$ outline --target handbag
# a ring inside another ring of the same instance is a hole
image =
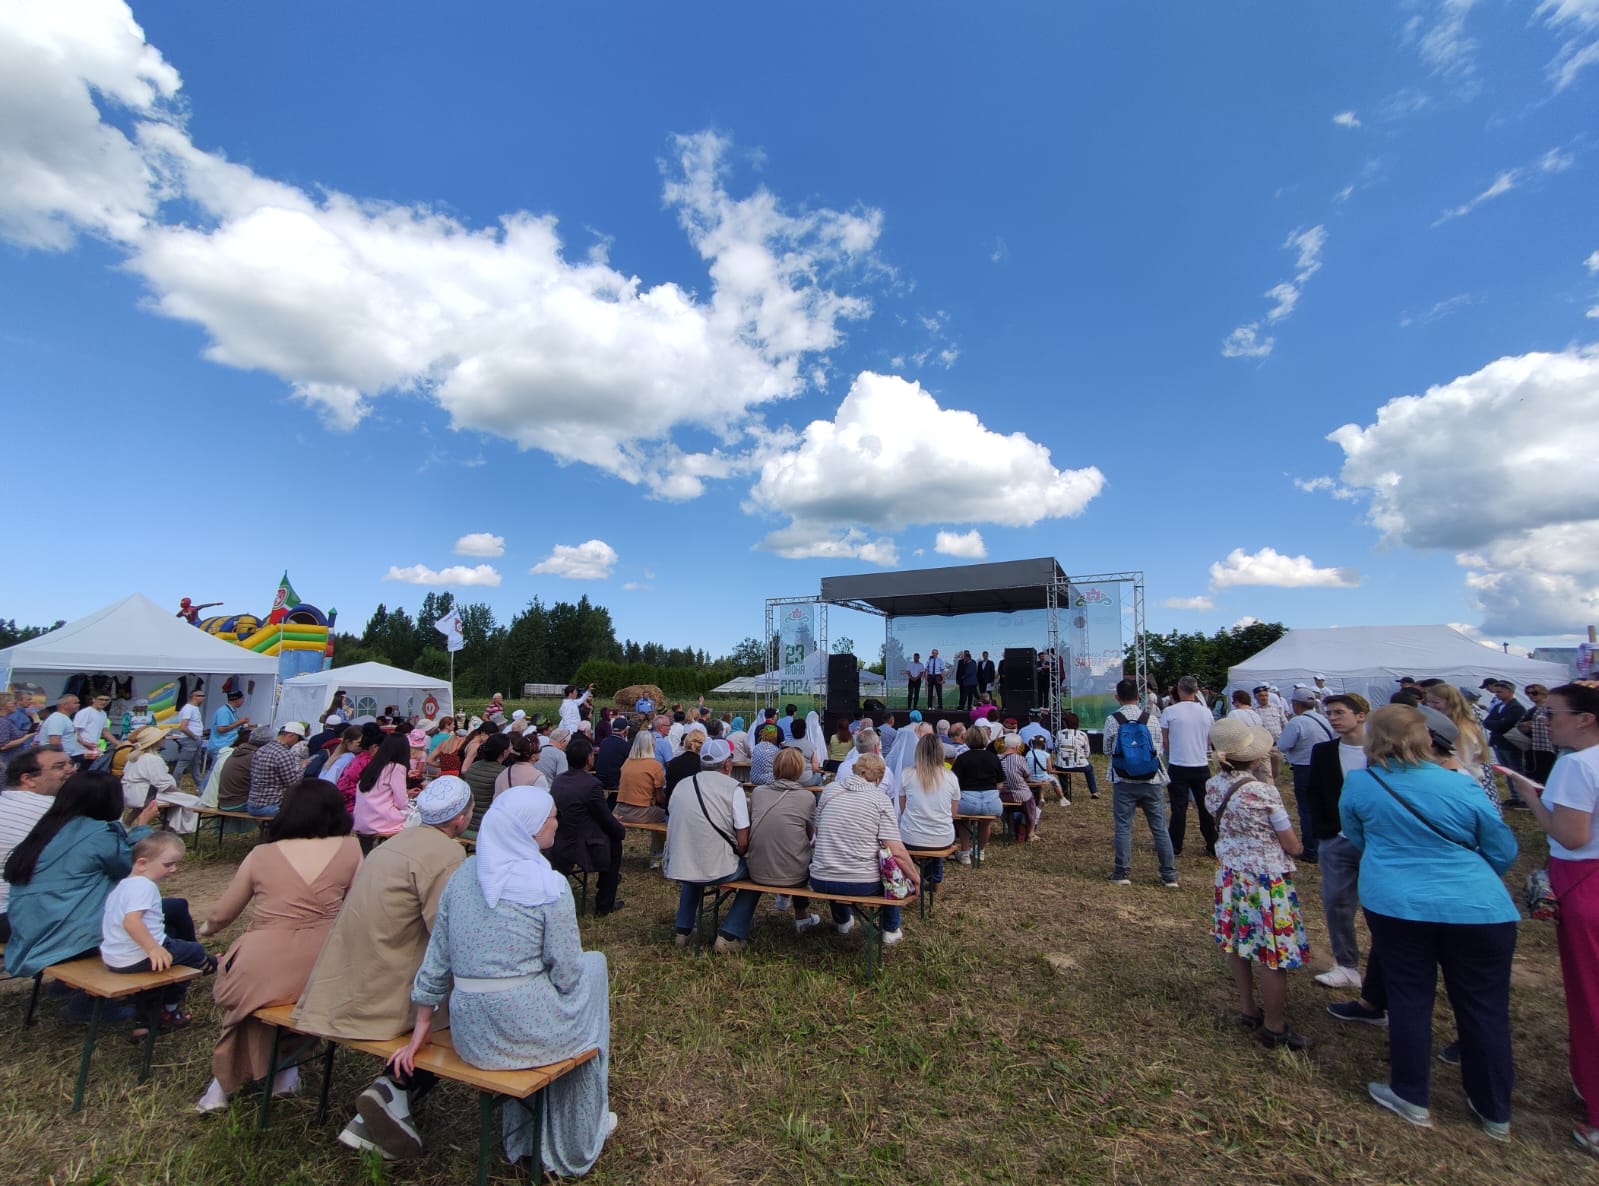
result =
[[[1532,740],[1529,733],[1523,732],[1518,726],[1505,731],[1501,736],[1503,742],[1512,748],[1524,752],[1530,750],[1532,746]]]
[[[1524,903],[1529,917],[1540,920],[1558,922],[1560,918],[1559,899],[1552,887],[1547,867],[1529,871],[1524,886]],[[1597,865],[1570,887],[1567,892],[1572,893],[1599,869]]]
[[[880,846],[878,856],[883,895],[885,899],[903,900],[911,896],[913,889],[912,884],[892,852],[885,846]]]

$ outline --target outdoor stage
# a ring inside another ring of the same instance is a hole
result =
[[[849,686],[848,661],[817,662],[829,654],[828,609],[834,606],[882,618],[885,689],[873,692],[899,724],[908,718],[906,666],[919,655],[925,664],[935,649],[945,665],[943,710],[927,709],[928,686],[924,675],[919,705],[925,719],[967,720],[967,713],[951,707],[960,701],[955,666],[960,651],[990,652],[996,668],[1008,657],[1012,667],[992,687],[1002,715],[1023,719],[1033,706],[1055,714],[1070,708],[1091,725],[1114,708],[1114,684],[1126,675],[1145,685],[1144,581],[1141,571],[1069,576],[1053,557],[823,578],[818,596],[767,599],[765,637],[778,639],[781,682],[768,696],[768,703],[811,701],[831,719],[859,708],[860,692]],[[813,699],[808,673],[823,673],[824,695]]]

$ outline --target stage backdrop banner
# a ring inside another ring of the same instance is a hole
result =
[[[1105,716],[1116,710],[1115,685],[1124,675],[1125,644],[1123,630],[1122,582],[1110,582],[1087,585],[1071,583],[1065,605],[1060,606],[1060,634],[1068,665],[1071,704],[1086,728],[1100,728]]]
[[[817,648],[815,625],[815,607],[812,603],[782,606],[779,630],[781,684],[779,693],[781,698],[812,696],[811,679],[806,665]]]

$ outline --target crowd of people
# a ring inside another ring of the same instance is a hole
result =
[[[6,786],[0,797],[0,932],[13,976],[95,953],[118,974],[185,965],[213,974],[222,1023],[199,1111],[221,1111],[244,1084],[266,1079],[271,1033],[252,1018],[265,1005],[296,1003],[296,1025],[308,1035],[410,1041],[356,1100],[339,1142],[400,1159],[425,1148],[413,1107],[435,1081],[415,1060],[447,1004],[456,1052],[485,1069],[533,1066],[597,1049],[600,1055],[554,1086],[544,1167],[561,1175],[587,1172],[617,1124],[608,1104],[609,978],[604,956],[582,950],[569,872],[596,874],[595,914],[619,911],[624,823],[664,823],[651,863],[679,885],[675,941],[689,944],[705,889],[740,879],[784,890],[774,904],[800,935],[822,928],[810,894],[881,895],[889,872],[915,889],[943,880],[944,860],[914,860],[910,850],[950,848],[965,865],[1004,811],[1015,811],[1017,840],[1037,840],[1044,804],[1070,805],[1076,774],[1100,798],[1089,736],[1074,713],[1029,712],[1020,720],[975,697],[963,720],[859,711],[825,728],[791,704],[745,718],[695,705],[632,713],[595,706],[591,689],[568,688],[553,721],[492,702],[482,718],[352,720],[338,700],[317,724],[255,725],[237,714],[215,720],[228,734],[199,766],[161,757],[164,731],[135,720],[118,734],[63,699],[32,728],[0,715]],[[1459,1065],[1469,1105],[1485,1133],[1503,1139],[1511,1121],[1510,969],[1520,914],[1502,880],[1518,853],[1502,811],[1524,809],[1546,834],[1569,1021],[1572,1083],[1588,1110],[1573,1139],[1599,1155],[1599,886],[1589,882],[1599,863],[1599,687],[1581,683],[1524,691],[1494,679],[1472,689],[1405,678],[1386,706],[1308,681],[1286,696],[1266,685],[1223,698],[1186,676],[1161,696],[1123,679],[1101,733],[1113,807],[1111,884],[1131,885],[1134,817],[1145,815],[1161,884],[1176,891],[1190,810],[1214,871],[1212,932],[1233,978],[1239,1025],[1268,1047],[1302,1051],[1312,1043],[1290,1025],[1289,976],[1312,959],[1295,878],[1300,864],[1317,864],[1332,963],[1314,979],[1359,994],[1328,1006],[1337,1019],[1388,1027],[1389,1074],[1369,1085],[1371,1099],[1416,1126],[1431,1125],[1432,1012],[1441,969],[1459,1037],[1441,1056]],[[186,901],[160,894],[185,852],[177,831],[206,767],[221,804],[265,820],[266,835],[196,922]],[[760,893],[741,889],[722,919],[712,950],[728,954],[748,947]],[[168,1030],[191,1025],[182,985],[140,1002],[129,1021]],[[250,908],[250,925],[219,955],[204,946]],[[506,1155],[526,1155],[526,1127],[507,1109]],[[883,907],[883,943],[903,940],[898,908]],[[857,925],[849,908],[832,903],[829,920],[840,935]],[[277,1094],[298,1090],[292,1068],[262,1087]],[[1371,942],[1363,972],[1355,922],[1362,910]],[[1278,783],[1286,769],[1293,816]]]

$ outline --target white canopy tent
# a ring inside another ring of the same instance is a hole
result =
[[[1565,666],[1510,655],[1486,647],[1447,625],[1417,625],[1413,626],[1349,627],[1292,630],[1256,655],[1229,670],[1229,689],[1250,689],[1263,683],[1274,685],[1287,697],[1296,683],[1313,683],[1312,675],[1322,673],[1330,690],[1359,693],[1375,707],[1387,703],[1402,676],[1443,679],[1452,684],[1475,689],[1486,678],[1503,678],[1516,684],[1519,692],[1528,682],[1540,682],[1552,687],[1570,679]]]
[[[205,708],[206,725],[225,702],[220,694],[223,683],[233,676],[246,697],[240,713],[258,722],[270,719],[276,690],[277,658],[263,656],[205,633],[138,593],[38,637],[0,651],[0,687],[29,682],[45,690],[46,704],[55,701],[73,676],[104,674],[132,682],[132,697],[147,696],[157,687],[182,677],[201,680],[209,694]]]
[[[713,694],[755,694],[769,692],[779,692],[785,676],[782,671],[770,671],[754,676],[741,676],[728,681],[712,689]],[[814,651],[806,658],[805,675],[811,682],[813,695],[820,695],[824,692],[826,656],[819,651]],[[861,667],[859,674],[861,688],[884,686],[884,677]]]
[[[354,703],[356,716],[380,714],[387,705],[396,705],[404,715],[416,714],[434,719],[453,714],[453,698],[449,682],[372,661],[297,676],[283,682],[273,723],[296,720],[315,724],[331,705],[334,692],[342,689]]]

